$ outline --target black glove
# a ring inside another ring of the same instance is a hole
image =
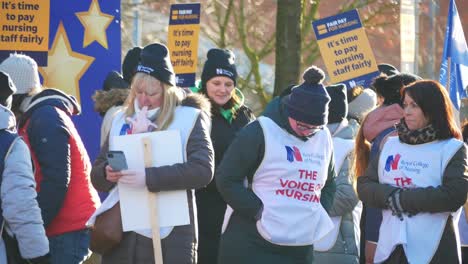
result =
[[[42,256],[31,259],[27,259],[28,263],[35,264],[51,264],[51,262],[50,253],[46,253],[48,254]]]
[[[398,189],[393,192],[390,195],[387,199],[386,206],[387,204],[388,210],[389,208],[392,212],[392,215],[396,215],[402,222],[403,220],[403,215],[404,211],[400,203],[400,194],[402,191],[402,189]]]
[[[257,221],[261,219],[263,211],[263,203],[261,207],[253,218]]]

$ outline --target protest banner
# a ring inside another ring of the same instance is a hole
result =
[[[200,3],[195,3],[193,4],[175,4],[171,5],[168,34],[168,48],[170,51],[171,62],[174,68],[176,75],[176,84],[180,87],[189,87],[194,86],[198,60],[198,45],[200,25]]]
[[[49,40],[50,0],[31,1],[17,0],[2,0],[0,3],[0,61],[8,57],[10,53],[19,52],[26,54],[35,59],[39,66],[47,66],[47,56]]]
[[[379,74],[376,62],[366,34],[356,9],[337,15],[325,18],[312,22],[313,29],[317,40],[322,57],[332,83],[343,83],[349,88],[359,85],[369,87],[372,80]]]
[[[50,0],[50,10],[48,54],[48,67],[39,67],[43,85],[48,88],[55,88],[73,96],[78,99],[81,106],[81,115],[74,116],[73,120],[82,139],[91,160],[93,162],[99,153],[100,143],[99,133],[102,119],[94,110],[94,102],[91,98],[95,91],[102,88],[104,80],[109,72],[114,70],[120,72],[121,66],[121,46],[120,1],[86,0],[79,1],[69,0]],[[36,1],[41,4],[44,0]]]
[[[111,137],[110,150],[119,150],[124,152],[129,170],[144,170],[145,166],[144,152],[144,144],[134,144],[148,138],[151,142],[151,166],[145,167],[158,167],[183,162],[182,144],[179,130],[162,131]],[[146,186],[141,188],[130,187],[122,183],[118,183],[123,229],[125,231],[136,231],[140,230],[151,229],[151,224],[149,196],[150,194]],[[177,191],[164,191],[158,192],[158,220],[160,227],[167,227],[190,224],[190,220],[186,190],[179,190]]]

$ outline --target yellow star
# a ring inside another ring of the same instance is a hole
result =
[[[60,22],[52,47],[48,55],[48,67],[40,67],[39,70],[44,79],[44,86],[59,89],[66,93],[75,96],[80,102],[80,92],[79,81],[83,75],[87,70],[94,60],[95,58],[75,52],[71,48],[67,35],[62,23]]]
[[[115,17],[101,12],[98,0],[93,0],[88,11],[75,13],[78,18],[84,27],[85,28],[83,44],[83,47],[87,47],[89,45],[94,41],[96,41],[101,44],[104,48],[108,49],[106,30]]]

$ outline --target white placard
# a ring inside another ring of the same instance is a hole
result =
[[[121,136],[115,136],[111,137],[110,146],[110,150],[120,150],[124,152],[129,170],[144,170],[143,142],[142,139],[148,137],[151,139],[152,153],[152,166],[156,167],[183,162],[183,157],[180,132],[176,130],[171,130],[167,131],[162,131]],[[118,183],[120,199],[121,213],[122,217],[123,231],[134,231],[146,229],[151,229],[149,199],[149,192],[146,186],[143,188],[134,188],[124,184]],[[169,191],[158,192],[159,223],[161,227],[177,226],[190,224],[190,220],[187,195],[186,189],[185,190]]]

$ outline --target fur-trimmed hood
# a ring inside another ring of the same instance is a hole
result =
[[[121,105],[124,103],[130,92],[130,90],[128,89],[112,89],[108,91],[101,90],[97,90],[92,97],[93,101],[95,102],[94,106],[94,110],[102,115],[104,115],[112,106],[116,106]]]
[[[190,93],[186,95],[186,96],[182,101],[182,105],[185,106],[193,107],[201,110],[205,112],[211,117],[211,104],[208,98],[202,94],[192,93]]]

